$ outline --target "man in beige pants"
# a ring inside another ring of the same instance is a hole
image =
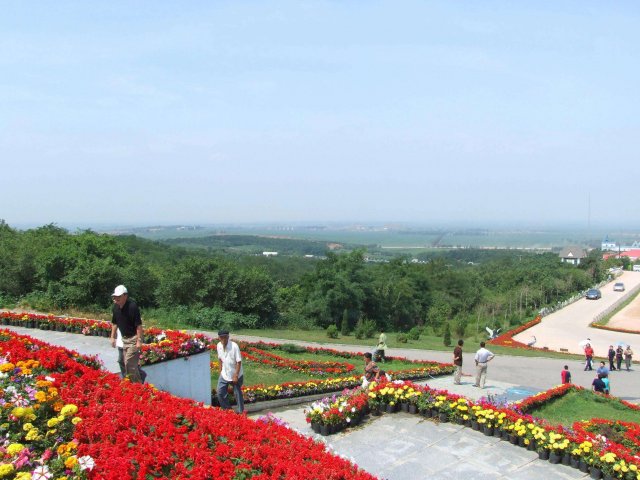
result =
[[[495,356],[494,354],[485,348],[485,342],[481,342],[480,345],[481,348],[477,351],[475,356],[476,372],[476,380],[474,385],[475,387],[484,388],[486,378],[487,366],[488,362],[492,360]]]
[[[453,354],[453,362],[455,366],[454,384],[459,385],[461,384],[462,364],[463,364],[462,347],[465,342],[461,339],[459,339],[457,345],[454,349]]]

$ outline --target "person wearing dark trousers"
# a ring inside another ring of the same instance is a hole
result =
[[[616,366],[617,370],[621,370],[622,360],[623,362],[624,351],[622,347],[622,345],[618,345],[616,351]]]
[[[609,370],[612,371],[616,370],[614,363],[616,352],[613,346],[611,345],[610,344],[608,352],[609,366]]]

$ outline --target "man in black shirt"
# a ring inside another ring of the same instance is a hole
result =
[[[141,317],[139,309],[136,303],[128,298],[128,291],[124,285],[120,285],[116,287],[112,296],[114,304],[112,312],[111,346],[115,348],[116,342],[117,330],[119,330],[122,336],[125,371],[127,377],[133,382],[142,383],[140,372],[139,361],[143,335],[143,331]]]

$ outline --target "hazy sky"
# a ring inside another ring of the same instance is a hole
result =
[[[125,224],[326,221],[407,221],[429,223],[483,223],[576,224],[640,226],[638,183],[640,176],[640,4],[636,1],[364,1],[164,2],[142,2],[4,2],[0,19],[0,155],[3,175],[0,214],[9,224]]]

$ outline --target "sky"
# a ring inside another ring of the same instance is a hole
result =
[[[638,193],[640,138],[640,3],[633,1],[259,1],[170,1],[5,2],[0,22],[0,156],[3,174],[0,217],[11,225],[125,225],[320,222],[409,222],[430,225],[613,225],[640,228]]]

